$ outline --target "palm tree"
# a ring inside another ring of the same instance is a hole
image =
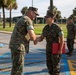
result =
[[[57,6],[53,6],[52,12],[54,13],[56,21],[60,18],[61,18],[61,12],[55,7]],[[50,7],[50,6],[48,8],[51,12]]]
[[[76,6],[73,10],[73,15],[76,16]]]
[[[23,7],[21,11],[22,15],[26,14],[26,13],[28,9],[28,7],[24,6],[26,7]]]
[[[59,20],[57,19],[61,18],[61,12],[55,7],[57,6],[53,6],[53,12],[55,15],[56,20]]]
[[[7,3],[8,0],[0,0],[0,8],[2,8],[3,14],[3,28],[5,28],[5,12],[4,8],[6,7]]]
[[[10,10],[10,22],[9,27],[11,27],[11,20],[12,22],[11,15],[12,9],[17,9],[18,6],[17,5],[16,0],[8,0],[6,9]]]
[[[76,6],[73,10],[73,13],[68,17],[72,17],[72,18],[76,17]]]

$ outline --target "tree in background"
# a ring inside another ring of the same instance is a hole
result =
[[[7,1],[9,0],[0,0],[0,8],[2,8],[3,14],[3,28],[5,28],[5,8],[7,5]]]
[[[61,12],[55,7],[57,6],[53,6],[53,12],[55,15],[55,17],[56,21],[61,18]]]
[[[73,15],[74,24],[76,24],[76,8],[73,9],[73,14],[74,16]]]
[[[26,14],[26,13],[28,9],[28,7],[24,6],[26,7],[23,7],[21,11],[22,15]]]
[[[11,19],[12,12],[11,14],[12,10],[13,9],[17,9],[18,6],[17,5],[16,0],[9,0],[7,1],[7,5],[6,9],[10,10],[10,21],[9,19],[10,23],[9,21],[9,27],[11,27],[12,17]]]
[[[76,23],[76,6],[73,10],[73,14],[72,14],[68,17],[72,17],[74,21],[75,25]]]
[[[70,15],[70,17],[72,17],[76,16],[76,8],[73,9],[73,14]]]
[[[76,6],[73,10],[73,15],[76,16]]]
[[[57,21],[60,17],[61,19],[61,12],[55,7],[57,6],[53,6],[53,11],[51,12],[53,12],[55,16],[55,20]],[[50,7],[47,8],[50,10]]]

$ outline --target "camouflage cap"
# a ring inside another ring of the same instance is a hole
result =
[[[48,18],[49,17],[54,18],[55,17],[54,13],[53,13],[49,10],[48,9],[46,16],[43,17]]]
[[[35,12],[35,14],[39,16],[38,11],[38,9],[34,7],[29,7],[28,10],[31,10]]]

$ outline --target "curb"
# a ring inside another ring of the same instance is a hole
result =
[[[12,32],[6,31],[0,31],[0,33],[11,34],[12,34]]]
[[[8,34],[12,34],[12,32],[6,31],[0,31],[0,33]],[[36,35],[39,36],[41,35]]]

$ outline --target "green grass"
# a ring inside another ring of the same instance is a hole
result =
[[[64,37],[68,36],[67,35],[67,33],[66,24],[59,24],[59,25],[62,29],[64,33]]]
[[[12,27],[9,27],[9,23],[6,23],[6,25],[4,29],[3,28],[2,23],[0,23],[0,30],[5,31],[13,31],[14,25],[16,24],[12,24]]]
[[[34,24],[34,28],[35,34],[40,35],[42,32],[43,27],[44,29],[45,24]],[[12,32],[15,24],[12,24],[12,27],[9,27],[9,25],[10,24],[6,23],[6,28],[4,29],[3,30],[2,23],[0,23],[0,30],[7,31],[11,31]],[[64,35],[65,38],[67,34],[66,25],[66,24],[59,24],[59,26],[63,29]]]
[[[43,27],[44,29],[45,24],[36,24],[35,23],[34,28],[35,33],[40,35],[42,32]]]

